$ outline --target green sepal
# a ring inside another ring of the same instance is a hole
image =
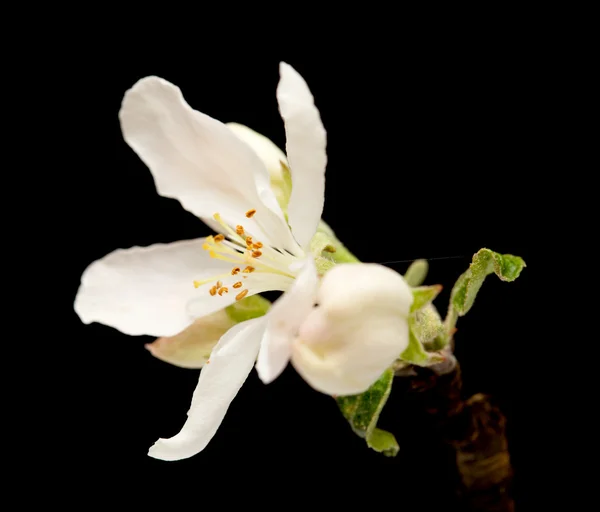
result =
[[[358,263],[359,261],[341,242],[327,224],[322,221],[320,221],[317,231],[312,240],[311,239],[310,249],[315,258],[322,257],[331,260],[334,264],[339,263]]]
[[[259,295],[252,295],[254,296],[247,297],[225,308],[225,311],[232,320],[238,323],[265,315],[271,306],[271,302],[267,299]]]
[[[423,286],[417,287],[412,289],[413,297],[413,302],[410,309],[411,313],[419,310],[430,304],[441,291],[443,286],[439,285],[434,285],[432,286]]]
[[[400,359],[406,362],[419,366],[426,366],[430,358],[423,345],[414,333],[413,328],[409,328],[409,343],[406,349],[401,353]]]
[[[413,262],[409,267],[405,273],[404,278],[408,285],[412,287],[418,287],[424,282],[427,275],[429,266],[427,260],[423,259],[418,259]]]

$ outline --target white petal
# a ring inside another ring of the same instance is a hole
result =
[[[249,146],[254,151],[264,164],[269,172],[271,179],[276,178],[281,179],[282,175],[281,168],[281,161],[287,165],[287,159],[284,153],[269,139],[263,135],[242,124],[230,122],[225,125],[232,130],[234,134]]]
[[[264,317],[237,324],[223,336],[211,354],[209,363],[205,365],[201,372],[198,384],[194,392],[187,420],[181,431],[175,436],[169,439],[159,439],[150,449],[148,454],[154,458],[171,461],[190,457],[202,451],[213,437],[222,421],[230,404],[245,381],[254,364],[264,329]]]
[[[325,169],[327,161],[326,148],[326,133],[321,121],[319,112],[315,106],[313,97],[305,81],[291,66],[283,62],[279,65],[281,78],[276,92],[281,115],[285,123],[286,135],[286,149],[292,176],[292,191],[288,209],[288,220],[295,238],[302,247],[306,249],[316,231],[323,210],[325,179]]]
[[[119,115],[124,139],[147,165],[152,173],[159,194],[180,200],[183,207],[201,218],[210,219],[214,213],[220,213],[223,219],[233,225],[241,224],[258,239],[271,245],[280,246],[294,252],[298,251],[270,185],[269,174],[257,155],[222,123],[191,108],[184,99],[179,88],[159,77],[148,77],[139,81],[125,95]],[[258,211],[253,219],[246,219],[245,212],[254,208]]]
[[[165,362],[184,368],[196,369],[202,368],[210,356],[211,352],[220,338],[237,323],[229,316],[225,310],[221,310],[209,315],[195,320],[191,325],[175,336],[159,338],[146,346],[153,356]]]
[[[408,317],[413,298],[411,291],[400,274],[380,265],[372,264],[343,264],[335,267],[324,276],[318,292],[318,305],[306,318],[300,329],[298,340],[293,345],[292,361],[296,369],[311,386],[321,392],[334,395],[350,395],[364,392],[390,367],[408,345]]]
[[[311,311],[315,302],[318,288],[318,276],[314,261],[312,257],[307,260],[290,290],[274,303],[267,316],[267,326],[256,366],[259,376],[264,383],[268,384],[278,377],[285,368],[291,356],[291,347],[300,326],[306,317]]]
[[[195,317],[187,311],[187,303],[199,295],[193,284],[194,279],[227,272],[231,269],[231,264],[211,258],[202,248],[205,238],[194,240],[117,250],[94,262],[84,271],[74,306],[76,312],[84,323],[99,322],[113,327],[126,334],[135,335],[172,336],[178,334],[192,323]]]

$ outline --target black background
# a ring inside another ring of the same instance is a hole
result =
[[[209,230],[175,201],[157,196],[150,173],[121,137],[117,116],[123,93],[143,76],[158,75],[178,85],[191,106],[223,122],[234,121],[250,126],[284,148],[285,139],[275,97],[280,59],[294,66],[309,84],[329,136],[324,218],[360,260],[384,263],[402,273],[415,258],[431,258],[428,283],[441,283],[445,289],[435,303],[444,312],[452,285],[480,247],[522,256],[530,266],[511,285],[489,276],[468,316],[458,321],[456,354],[462,364],[466,393],[492,393],[508,417],[511,454],[516,473],[515,494],[521,506],[533,503],[530,478],[537,469],[532,451],[537,414],[528,397],[537,389],[525,367],[536,353],[531,345],[532,248],[535,243],[536,219],[530,205],[536,200],[530,178],[539,168],[548,113],[542,66],[545,56],[534,41],[514,40],[514,33],[488,39],[437,41],[434,46],[378,44],[364,40],[351,48],[333,40],[315,49],[288,52],[272,42],[259,45],[236,40],[233,50],[209,51],[206,47],[162,50],[138,47],[94,53],[72,85],[84,109],[71,113],[81,169],[70,178],[69,187],[78,191],[65,208],[65,224],[73,228],[63,243],[73,258],[64,279],[71,304],[86,265],[117,248],[207,236]],[[184,422],[198,372],[176,368],[155,359],[143,348],[149,337],[129,337],[99,324],[84,326],[71,311],[74,337],[94,363],[79,369],[96,397],[91,406],[82,385],[74,412],[83,416],[82,441],[107,495],[123,486],[138,500],[186,499],[200,507],[216,501],[271,506],[314,503],[316,497],[345,506],[367,498],[376,505],[394,503],[405,510],[427,510],[449,499],[435,490],[442,473],[422,460],[407,467],[403,449],[394,460],[372,452],[351,431],[331,398],[313,391],[289,367],[277,381],[265,387],[252,372],[213,440],[201,454],[180,462],[163,462],[147,457],[147,449],[157,438],[175,435]],[[380,425],[398,434],[407,419],[396,413],[393,391]],[[402,447],[410,446],[410,439],[398,438]]]

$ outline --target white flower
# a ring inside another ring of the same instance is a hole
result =
[[[262,380],[269,383],[280,374],[291,356],[291,342],[304,319],[312,309],[317,291],[318,277],[309,247],[318,225],[323,208],[326,135],[309,89],[300,75],[287,64],[281,63],[277,97],[286,132],[286,148],[293,185],[287,208],[287,222],[270,185],[270,173],[257,153],[229,127],[193,109],[186,103],[177,87],[157,77],[142,78],[125,96],[120,113],[123,137],[150,169],[159,194],[178,199],[182,205],[220,233],[215,237],[116,251],[93,263],[85,270],[75,304],[75,310],[85,324],[95,321],[112,326],[127,334],[167,337],[178,335],[198,318],[214,313],[247,296],[270,290],[286,291],[266,316],[238,324],[221,337],[201,373],[186,423],[179,434],[170,439],[160,439],[149,451],[150,456],[167,460],[190,457],[204,448],[215,433],[230,404],[258,358],[257,369]]]

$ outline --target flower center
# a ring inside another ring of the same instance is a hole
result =
[[[251,236],[242,225],[237,225],[234,229],[223,220],[218,212],[212,216],[222,227],[225,234],[219,234],[207,237],[202,249],[209,252],[210,257],[229,262],[234,265],[230,273],[217,275],[200,281],[193,281],[196,288],[209,283],[214,283],[209,292],[211,296],[217,295],[221,296],[225,293],[229,293],[229,289],[219,279],[240,274],[240,277],[246,279],[250,273],[276,274],[288,277],[295,278],[289,267],[297,258],[287,253],[264,244]],[[248,289],[244,287],[244,281],[240,279],[231,286],[237,291],[236,300],[242,300],[248,293]],[[256,209],[252,209],[246,212],[246,218],[252,218],[256,213]]]

